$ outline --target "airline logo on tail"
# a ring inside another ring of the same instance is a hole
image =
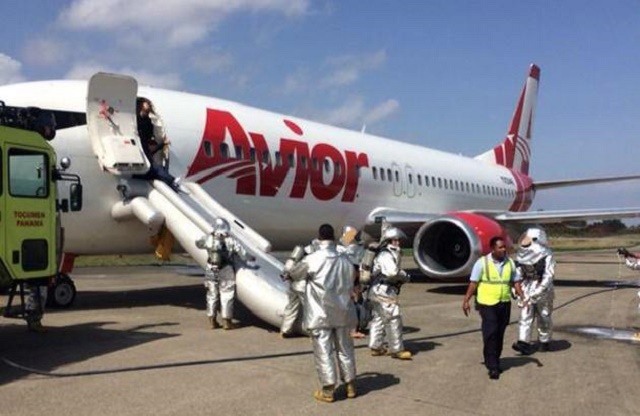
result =
[[[537,99],[538,86],[540,77],[540,71],[539,67],[535,65],[531,65],[529,74],[515,110],[506,138],[503,142],[489,151],[477,157],[477,159],[492,163],[501,165],[511,169],[516,173],[527,175],[529,174],[529,170],[531,151],[530,145],[532,137],[532,126],[534,118]]]
[[[263,134],[252,132],[247,133],[240,123],[230,112],[207,108],[206,124],[202,140],[195,158],[189,168],[187,176],[192,177],[200,184],[223,175],[236,180],[236,194],[276,197],[288,175],[293,171],[293,184],[289,193],[289,198],[304,198],[308,188],[316,199],[325,201],[340,197],[341,202],[354,202],[357,193],[360,168],[369,166],[368,154],[347,150],[342,152],[329,144],[321,143],[311,147],[307,142],[284,137],[280,139],[276,161]],[[282,120],[286,127],[297,136],[303,136],[303,129],[291,120]],[[235,157],[230,156],[230,152],[234,152]]]

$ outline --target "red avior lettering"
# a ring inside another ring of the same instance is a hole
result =
[[[296,159],[293,185],[289,196],[293,198],[304,198],[309,180],[310,160],[308,143],[282,138],[280,147],[289,154],[294,154]]]
[[[369,167],[368,155],[364,153],[357,154],[352,151],[347,151],[345,152],[347,168],[347,174],[345,190],[342,199],[343,202],[353,202],[356,197],[360,174],[360,168]]]
[[[236,194],[276,197],[292,167],[288,160],[295,160],[292,186],[289,197],[303,199],[309,186],[314,197],[322,201],[335,199],[344,188],[341,202],[353,202],[356,198],[359,179],[359,168],[369,167],[368,156],[363,153],[358,154],[352,151],[344,151],[344,157],[340,150],[328,144],[321,143],[310,149],[307,142],[284,138],[280,139],[279,151],[281,160],[277,163],[271,160],[268,142],[263,134],[251,132],[247,133],[235,117],[227,111],[207,109],[206,122],[201,144],[194,159],[187,172],[187,176],[199,175],[197,182],[202,183],[222,175],[236,180]],[[303,130],[296,124],[284,119],[286,126],[296,134],[303,135]],[[325,169],[325,161],[330,161],[331,169]],[[259,173],[259,188],[257,184],[257,173]]]
[[[211,167],[227,163],[230,161],[228,147],[226,156],[221,150],[228,131],[234,145],[233,152],[237,146],[242,150],[242,156],[247,162],[250,158],[249,152],[250,146],[249,140],[243,128],[234,116],[229,112],[211,109],[207,109],[207,114],[205,128],[203,135],[202,141],[195,158],[188,171],[187,176],[194,175]],[[237,179],[236,186],[236,193],[247,195],[255,195],[256,191],[256,179],[255,174],[243,176]],[[210,148],[211,154],[207,154],[206,147]],[[203,178],[203,182],[210,178]]]
[[[264,196],[275,196],[283,183],[288,171],[288,167],[284,162],[287,158],[283,151],[281,145],[281,155],[283,159],[283,162],[279,167],[276,163],[275,168],[270,160],[264,160],[264,154],[270,150],[263,135],[255,133],[249,133],[255,147],[259,164],[260,182],[259,195]]]
[[[345,181],[345,163],[339,151],[330,145],[324,144],[318,144],[312,150],[311,156],[313,160],[317,161],[317,166],[313,166],[311,170],[311,191],[316,198],[323,201],[329,200],[337,196],[339,192],[343,189]],[[325,159],[329,159],[332,163],[333,167],[333,176],[327,185],[324,182],[324,165]]]

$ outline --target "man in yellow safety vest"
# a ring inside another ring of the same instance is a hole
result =
[[[482,320],[483,347],[484,363],[488,370],[490,379],[499,380],[500,368],[500,358],[502,351],[505,331],[510,319],[511,303],[511,287],[513,286],[520,299],[525,299],[520,285],[521,277],[515,266],[514,262],[506,255],[506,247],[505,240],[497,235],[490,240],[491,253],[478,259],[473,267],[468,288],[464,297],[462,308],[467,317],[470,311],[470,300],[477,290],[476,299],[477,307]]]

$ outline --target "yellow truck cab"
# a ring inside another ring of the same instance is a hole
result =
[[[71,163],[65,160],[61,168],[56,168],[56,154],[49,142],[55,135],[55,120],[53,116],[35,108],[6,107],[0,100],[0,285],[11,288],[5,317],[24,317],[24,282],[34,285],[48,285],[56,277],[62,246],[62,235],[58,210],[57,187],[60,181],[72,181],[69,200],[64,202],[72,212],[81,209],[82,187],[79,176],[63,172]],[[16,294],[20,294],[22,305],[13,308],[11,304]]]

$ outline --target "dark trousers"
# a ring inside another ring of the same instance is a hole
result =
[[[505,331],[510,319],[511,302],[500,302],[495,305],[490,306],[482,305],[478,305],[480,315],[482,320],[483,350],[485,366],[490,370],[498,370],[500,357],[502,352]]]

